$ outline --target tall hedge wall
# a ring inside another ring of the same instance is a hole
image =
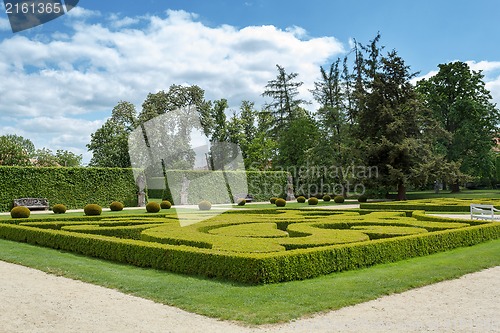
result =
[[[190,181],[188,192],[188,204],[196,204],[202,200],[208,200],[213,203],[228,203],[228,197],[223,175],[221,171],[194,171],[172,170],[167,172],[168,184],[168,189],[164,177],[156,177],[148,179],[148,193],[150,197],[170,199],[175,204],[180,204],[180,193],[182,185],[182,180],[184,176]],[[256,171],[225,171],[230,184],[239,183],[243,182],[246,175],[246,181],[248,185],[247,192],[245,188],[237,189],[232,189],[233,195],[240,195],[249,194],[253,195],[255,201],[268,201],[270,197],[286,197],[288,172],[278,171],[262,172]],[[202,181],[194,181],[202,179]]]
[[[137,206],[137,190],[132,169],[108,168],[72,168],[52,167],[48,168],[40,167],[20,167],[0,166],[0,211],[9,211],[12,207],[13,199],[26,197],[47,198],[51,207],[55,204],[63,203],[70,209],[82,208],[89,203],[96,203],[102,206],[107,206],[113,201],[122,201],[127,206]]]

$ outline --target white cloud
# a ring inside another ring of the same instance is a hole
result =
[[[0,18],[0,31],[11,31],[11,29],[10,24],[8,19],[4,18]]]
[[[500,69],[500,61],[481,61],[477,62],[473,61],[466,61],[466,62],[472,70],[477,71],[482,71],[485,73],[495,71]]]
[[[132,18],[127,16],[122,18],[117,14],[111,14],[108,20],[111,22],[111,26],[116,29],[118,29],[126,27],[137,24],[140,22],[140,18]]]
[[[91,12],[79,6],[68,13],[82,20],[73,21],[73,30],[33,39],[17,35],[0,41],[0,92],[2,99],[0,106],[0,121],[15,113],[12,128],[35,141],[37,147],[45,147],[56,150],[51,145],[59,147],[66,143],[83,151],[91,133],[98,128],[96,121],[102,122],[119,100],[128,100],[139,108],[148,93],[166,89],[173,84],[196,84],[205,90],[207,99],[227,98],[232,106],[237,107],[244,98],[263,104],[261,94],[267,81],[276,77],[276,64],[284,66],[288,72],[297,72],[304,83],[302,88],[303,98],[310,99],[309,90],[318,76],[319,66],[345,51],[342,44],[333,37],[307,37],[307,32],[298,26],[283,30],[270,26],[251,26],[240,29],[230,26],[208,27],[197,21],[197,15],[181,11],[168,11],[165,17],[130,18],[113,15],[99,24],[86,23],[85,18],[99,16],[100,12]],[[0,127],[0,135],[11,128]]]
[[[68,17],[84,19],[88,18],[101,16],[101,13],[98,11],[89,10],[84,8],[80,6],[76,6],[78,7],[74,7],[68,12],[67,13]]]

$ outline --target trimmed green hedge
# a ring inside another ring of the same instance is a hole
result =
[[[229,197],[225,182],[223,173],[220,171],[192,171],[172,170],[167,172],[169,190],[166,189],[166,183],[164,177],[156,177],[148,179],[148,196],[155,198],[167,199],[175,204],[180,204],[180,194],[183,176],[185,176],[190,182],[188,192],[188,204],[196,204],[203,200],[207,200],[214,204],[221,203],[229,203]],[[230,184],[247,184],[249,188],[232,189],[233,196],[244,195],[249,194],[253,195],[254,201],[266,201],[271,197],[286,197],[287,183],[288,173],[283,171],[269,171],[264,172],[256,171],[227,171],[225,172]]]
[[[142,267],[150,267],[179,273],[194,274],[233,280],[245,283],[273,283],[310,278],[334,272],[365,267],[380,263],[392,262],[409,258],[426,255],[459,247],[473,245],[489,240],[500,238],[500,223],[488,223],[483,225],[416,235],[316,248],[301,249],[275,253],[250,254],[246,253],[225,253],[209,249],[170,245],[96,235],[84,234],[55,230],[50,230],[7,224],[0,224],[0,237],[11,240],[60,249],[109,260],[132,264]]]
[[[26,197],[47,198],[51,205],[63,203],[68,209],[83,208],[86,204],[93,203],[106,207],[113,201],[121,201],[127,206],[137,206],[137,190],[132,169],[108,168],[82,168],[44,167],[20,167],[0,166],[0,211],[10,211],[14,199]]]
[[[360,203],[360,209],[379,210],[407,210],[414,211],[418,210],[436,212],[470,212],[470,204],[489,204],[493,205],[497,208],[500,208],[500,200],[496,199],[468,199],[446,198],[437,198],[435,199],[427,199],[403,201],[384,202]]]

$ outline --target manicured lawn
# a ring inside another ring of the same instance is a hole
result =
[[[0,260],[17,263],[52,273],[120,290],[124,292],[178,307],[188,311],[226,320],[234,320],[249,324],[277,323],[362,302],[382,296],[456,277],[486,268],[500,265],[500,240],[491,241],[474,246],[393,263],[374,266],[369,268],[333,274],[313,279],[268,285],[250,286],[198,277],[186,276],[155,270],[119,264],[50,249],[0,239]]]

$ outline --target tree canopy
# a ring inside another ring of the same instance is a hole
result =
[[[163,129],[171,135],[169,141],[183,147],[189,145],[181,138],[188,138],[192,130],[202,131],[211,142],[228,142],[237,144],[241,148],[247,170],[288,170],[293,172],[295,185],[312,184],[318,193],[330,191],[333,184],[339,184],[343,194],[348,194],[350,184],[358,183],[379,194],[397,190],[399,199],[405,199],[407,188],[421,188],[440,180],[458,185],[468,179],[493,179],[495,154],[492,149],[499,122],[499,112],[493,103],[480,72],[471,71],[467,64],[460,62],[439,65],[439,72],[433,77],[413,83],[417,76],[394,49],[385,53],[384,47],[379,45],[381,37],[379,33],[366,46],[354,40],[353,49],[342,59],[337,59],[328,67],[321,66],[318,71],[318,78],[311,92],[318,110],[308,110],[310,103],[301,97],[299,73],[287,72],[284,66],[276,65],[277,73],[263,88],[262,96],[268,100],[260,109],[251,101],[242,101],[237,111],[224,97],[213,101],[205,100],[205,91],[197,86],[171,85],[168,90],[148,94],[138,115],[131,103],[121,102],[113,109],[111,117],[94,133],[88,147],[93,154],[91,165],[125,167],[130,165],[127,149],[127,138],[132,131],[158,116],[170,113],[172,117]],[[376,169],[376,176],[367,179],[363,169]],[[300,174],[303,168],[322,170]],[[355,167],[362,171],[354,172]]]

